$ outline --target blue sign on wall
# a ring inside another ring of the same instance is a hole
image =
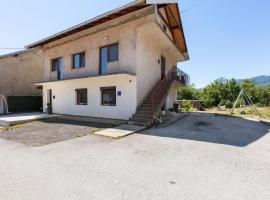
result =
[[[121,94],[121,91],[118,91],[117,94],[119,96],[121,96],[122,92]]]

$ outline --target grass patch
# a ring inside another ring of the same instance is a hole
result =
[[[270,107],[266,107],[264,108],[260,107],[256,109],[261,113],[261,118],[256,112],[255,113],[251,107],[247,107],[245,108],[239,108],[235,109],[233,114],[232,116],[244,118],[252,118],[263,119],[270,120]],[[230,113],[231,113],[231,109],[227,109],[224,111],[220,111],[216,108],[212,108],[214,109],[208,109],[207,112],[213,113],[217,116],[222,116],[227,117],[231,116]]]
[[[20,128],[25,127],[26,124],[16,124],[18,125],[7,126],[9,127],[4,127],[0,128],[0,133],[2,133],[6,131],[12,131],[12,130]]]

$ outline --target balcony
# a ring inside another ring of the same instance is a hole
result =
[[[181,83],[186,86],[190,84],[190,77],[189,75],[178,68],[176,67],[174,67],[172,71],[172,75],[173,75],[175,79]]]

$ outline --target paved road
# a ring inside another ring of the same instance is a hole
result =
[[[144,200],[148,199],[159,200],[178,200],[182,199],[193,200],[221,200],[226,199],[243,200],[270,199],[270,140],[269,127],[258,122],[228,118],[208,116],[195,116],[191,115],[166,128],[151,129],[119,140],[110,139],[91,135],[40,147],[32,147],[6,140],[0,138],[0,199],[9,200],[57,200],[61,199],[70,200],[103,200],[107,199],[114,200]]]

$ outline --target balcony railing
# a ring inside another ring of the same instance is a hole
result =
[[[189,85],[190,83],[190,77],[189,75],[178,68],[176,67],[174,67],[173,72],[176,79],[180,82],[185,85]]]

